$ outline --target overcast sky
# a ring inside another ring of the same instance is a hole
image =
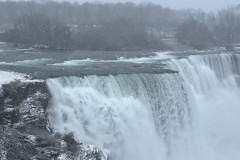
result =
[[[240,4],[240,0],[72,0],[70,1],[87,2],[97,2],[95,1],[102,2],[130,2],[138,3],[143,2],[151,2],[160,4],[163,6],[172,8],[176,9],[191,8],[196,8],[196,9],[200,8],[206,11],[216,11],[216,10],[225,6],[228,5]]]

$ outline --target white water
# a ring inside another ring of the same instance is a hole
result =
[[[40,59],[27,60],[12,62],[0,62],[0,65],[5,65],[20,66],[29,66],[41,64],[44,64],[52,60],[53,59],[47,59],[44,58]]]
[[[207,160],[236,160],[240,159],[240,115],[240,93],[239,84],[237,84],[239,78],[240,62],[240,55],[219,54],[221,55],[207,55],[191,56],[185,59],[168,61],[168,65],[172,68],[178,70],[185,80],[186,83],[190,85],[196,104],[196,109],[194,114],[195,120],[194,118],[195,123],[192,129],[194,133],[195,148],[196,152],[192,154],[192,159]]]
[[[116,60],[110,60],[96,59],[92,59],[88,58],[80,60],[68,60],[61,63],[48,64],[48,65],[59,66],[82,66],[87,64],[96,63],[105,63],[105,64],[110,62],[119,63],[126,62],[139,64],[146,63],[156,63],[156,61],[161,60],[167,59],[173,56],[168,55],[172,53],[174,53],[172,52],[156,52],[154,56],[145,57],[135,58],[130,58],[120,57],[118,58],[116,54]]]
[[[94,144],[101,148],[106,148],[110,150],[113,157],[117,160],[129,160],[133,159],[144,160],[240,160],[240,154],[240,90],[236,80],[239,75],[240,55],[207,55],[191,56],[187,58],[178,60],[172,59],[166,62],[167,66],[172,69],[179,71],[179,74],[137,74],[110,76],[87,76],[83,78],[75,77],[65,77],[47,80],[48,85],[53,96],[48,110],[51,127],[53,127],[54,132],[66,133],[73,132],[75,137],[80,141],[89,144]]]

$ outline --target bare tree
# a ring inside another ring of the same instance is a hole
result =
[[[219,11],[218,15],[217,24],[215,28],[216,33],[215,34],[217,38],[216,39],[218,43],[218,44],[223,45],[227,48],[225,49],[232,49],[233,47],[232,45],[240,40],[239,33],[240,21],[238,13],[238,8],[237,8],[233,6],[222,9]]]
[[[187,44],[197,49],[205,49],[211,47],[213,44],[212,32],[208,29],[207,25],[203,24],[198,21],[191,18],[190,18],[178,26],[177,30],[176,31],[176,35],[175,35],[178,41],[182,43]]]

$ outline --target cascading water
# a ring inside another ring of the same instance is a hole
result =
[[[192,155],[192,159],[207,160],[236,160],[240,159],[240,123],[239,125],[240,119],[239,115],[240,113],[240,92],[239,83],[240,55],[235,54],[217,54],[215,55],[206,55],[190,56],[181,60],[172,59],[167,62],[167,65],[172,69],[178,70],[186,82],[191,88],[196,104],[194,115],[195,119],[195,123],[192,129],[194,133],[195,145],[196,153]]]
[[[112,76],[86,76],[82,78],[78,77],[64,77],[46,80],[53,97],[49,105],[48,113],[51,126],[55,132],[59,132],[63,134],[73,132],[76,139],[87,144],[93,144],[101,148],[109,149],[113,158],[117,160],[128,160],[132,159],[143,160],[236,160],[240,159],[240,125],[237,123],[240,122],[240,98],[240,91],[237,81],[239,74],[240,55],[235,55],[220,54],[218,55],[207,55],[191,56],[181,59],[171,59],[165,62],[168,68],[178,71],[180,73],[152,74],[124,74]]]
[[[148,74],[133,74],[131,75],[105,76],[89,76],[82,78],[75,77],[52,79],[47,81],[53,96],[51,107],[49,111],[50,115],[50,121],[55,131],[62,133],[74,132],[77,139],[86,143],[90,143],[112,150],[116,159],[130,159],[135,158],[140,160],[149,159],[157,160],[166,156],[166,147],[163,142],[171,139],[170,135],[177,134],[176,130],[183,128],[189,120],[188,98],[183,85],[183,79],[177,74],[164,74],[160,75]]]

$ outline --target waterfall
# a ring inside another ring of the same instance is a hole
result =
[[[167,68],[180,72],[178,73],[150,74],[145,73],[139,74],[124,74],[104,76],[91,75],[83,77],[63,77],[52,79],[48,79],[47,83],[52,95],[52,99],[49,103],[48,112],[50,124],[54,132],[58,132],[64,134],[72,132],[77,140],[86,144],[93,144],[98,147],[110,150],[112,156],[114,160],[128,160],[132,159],[143,160],[227,160],[236,160],[240,158],[240,137],[240,126],[238,123],[240,120],[240,99],[239,80],[239,69],[240,56],[235,54],[217,54],[213,55],[196,55],[178,59],[172,58],[164,62]]]
[[[195,152],[192,156],[192,159],[207,160],[227,160],[229,159],[236,160],[240,158],[240,139],[238,135],[240,134],[240,119],[239,115],[240,111],[240,94],[239,83],[240,55],[236,54],[216,54],[212,55],[204,55],[190,56],[186,58],[175,60],[177,59],[172,59],[166,62],[167,66],[172,69],[179,71],[185,82],[190,86],[195,102],[195,110],[192,116],[195,117],[194,122],[195,123],[192,128],[195,144],[194,143]]]

